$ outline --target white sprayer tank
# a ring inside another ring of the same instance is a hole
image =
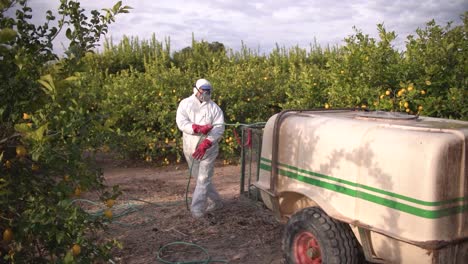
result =
[[[259,179],[256,185],[273,199],[278,199],[279,214],[284,215],[295,212],[290,207],[304,207],[296,202],[294,206],[286,204],[292,200],[288,198],[291,193],[306,197],[310,204],[320,206],[328,215],[356,226],[364,227],[374,232],[427,249],[435,249],[443,245],[468,239],[468,179],[467,174],[468,122],[391,113],[376,112],[340,111],[291,112],[284,114],[275,126],[278,115],[271,117],[264,129]],[[277,177],[271,174],[276,163]],[[271,203],[266,202],[267,206],[274,207]],[[380,253],[385,255],[385,249]]]

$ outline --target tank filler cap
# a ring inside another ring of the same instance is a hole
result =
[[[400,112],[396,112],[376,111],[372,111],[368,112],[363,112],[356,115],[357,118],[381,119],[394,120],[413,120],[418,119],[418,115],[411,115],[406,113]]]

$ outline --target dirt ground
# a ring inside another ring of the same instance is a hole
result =
[[[165,167],[153,167],[146,165],[122,165],[121,163],[100,161],[103,169],[106,185],[119,185],[123,193],[113,207],[115,219],[106,232],[106,237],[118,239],[124,247],[115,253],[117,263],[158,263],[157,256],[161,248],[173,242],[186,242],[193,243],[203,248],[207,253],[195,247],[178,244],[167,246],[159,253],[163,260],[173,262],[184,262],[208,259],[225,261],[229,263],[284,264],[281,251],[281,237],[284,226],[276,221],[272,213],[261,204],[239,194],[240,190],[240,166],[222,165],[222,162],[217,163],[215,169],[214,184],[224,200],[224,208],[211,213],[201,220],[192,218],[186,207],[185,194],[187,184],[188,168],[186,164],[182,164]],[[195,184],[192,180],[188,197],[191,197]]]

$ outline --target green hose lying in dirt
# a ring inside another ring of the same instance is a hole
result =
[[[212,260],[208,253],[206,249],[196,244],[192,243],[178,241],[176,242],[169,243],[160,248],[157,254],[157,260],[162,263],[167,264],[200,264],[219,263],[228,263],[228,261],[222,260]],[[162,258],[161,255],[164,249],[176,245],[183,245],[197,248],[198,249],[203,252],[206,256],[206,258],[201,260],[195,260],[187,261],[179,262],[181,261],[173,262],[169,261]]]
[[[162,263],[167,264],[198,264],[221,263],[228,263],[228,261],[222,260],[215,260],[211,259],[206,249],[196,244],[187,242],[179,241],[166,244],[160,248],[157,254],[157,260]],[[197,248],[207,256],[205,259],[188,261],[183,262],[177,261],[178,262],[173,262],[166,260],[161,257],[162,252],[167,248],[175,245],[182,245]],[[129,203],[125,206],[117,207],[113,210],[118,213],[114,213],[112,217],[112,222],[118,224],[127,226],[131,226],[132,224],[125,223],[115,220],[125,216],[142,210],[141,206],[131,203]],[[196,162],[192,160],[192,166],[190,166],[188,178],[185,195],[185,201],[187,210],[190,210],[189,204],[189,200],[188,195],[192,172],[193,162]],[[150,204],[154,206],[168,206],[177,205],[181,203],[181,201],[179,201],[168,203],[156,203],[134,198],[128,200],[138,201]],[[221,125],[238,127],[239,126],[244,126],[249,127],[253,126],[264,125],[264,122],[258,122],[260,123],[246,124],[237,123],[235,124],[214,124],[213,126]],[[74,199],[71,203],[79,202],[83,202],[91,204],[94,206],[100,207],[103,206],[98,203],[85,199]],[[105,209],[101,209],[96,211],[88,211],[89,214],[94,217],[102,217],[105,213]],[[197,145],[207,136],[202,136],[197,144]]]
[[[112,207],[112,215],[109,219],[111,219],[111,222],[117,224],[125,226],[131,226],[135,224],[129,223],[125,223],[117,220],[128,215],[138,212],[142,210],[142,206],[134,203],[126,203],[121,205]],[[151,202],[136,198],[130,198],[129,201],[136,201],[143,202],[149,204],[153,206],[160,207],[180,205],[182,201],[167,202],[161,203],[157,203]],[[110,207],[106,209],[100,209],[92,211],[91,210],[87,211],[85,210],[91,217],[96,218],[104,216],[108,217],[105,212],[107,210],[111,210]],[[84,199],[75,199],[70,202],[73,203],[78,203],[78,202],[90,204],[97,207],[104,207],[102,203],[98,203],[90,200]],[[154,217],[147,217],[151,219],[151,220],[147,222],[151,222],[155,220]]]

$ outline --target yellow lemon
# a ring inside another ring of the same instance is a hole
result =
[[[326,110],[327,109],[331,106],[327,103],[325,105]]]
[[[74,195],[78,197],[79,196],[81,195],[81,188],[80,187],[76,187],[74,191]]]
[[[431,82],[428,80],[426,80],[425,83],[427,86],[431,85]]]
[[[408,113],[410,112],[410,109],[408,108],[407,107],[405,111]]]
[[[19,146],[16,146],[16,153],[18,157],[22,157],[26,156],[27,152],[25,147],[21,145],[17,145]]]
[[[422,89],[420,93],[423,95],[425,95],[427,93],[423,90]]]
[[[108,145],[104,145],[102,146],[102,150],[104,153],[108,153],[110,151],[110,147]]]
[[[72,254],[75,256],[79,255],[81,253],[81,249],[80,245],[76,244],[75,243],[72,247]]]
[[[421,111],[423,110],[423,107],[422,106],[418,106],[418,110]]]
[[[409,105],[408,102],[405,102],[404,105],[405,108],[408,108]]]
[[[23,113],[23,119],[25,120],[30,119],[30,115],[26,114],[28,113]]]
[[[389,90],[388,89],[385,93],[387,96],[391,94],[391,91]]]
[[[106,209],[104,212],[104,214],[107,218],[111,219],[113,216],[113,214],[111,210],[110,209]]]
[[[115,202],[115,200],[113,199],[108,199],[106,202],[106,206],[110,208],[112,208],[114,206]]]
[[[10,160],[6,160],[5,163],[5,167],[8,169],[12,168],[11,167],[11,161]]]
[[[6,228],[3,233],[3,241],[7,242],[7,243],[11,241],[13,238],[13,232],[10,228]]]

